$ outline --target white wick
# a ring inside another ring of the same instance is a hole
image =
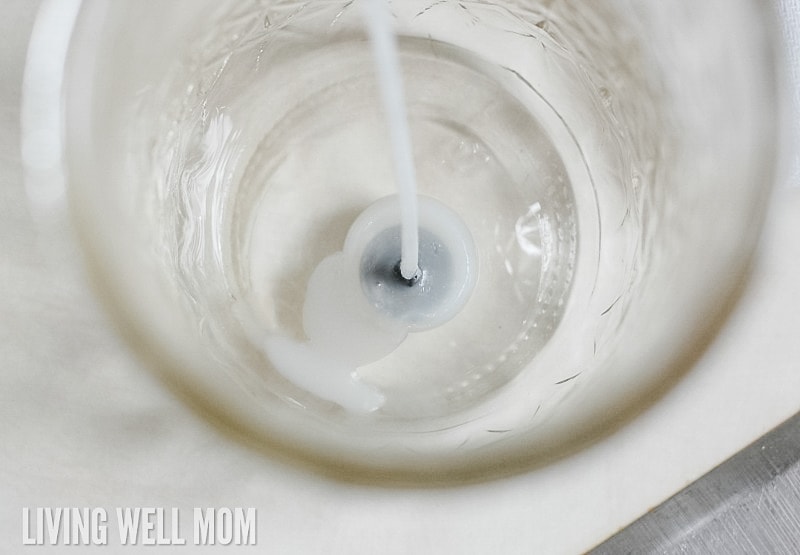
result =
[[[401,224],[401,247],[400,272],[403,278],[410,280],[416,276],[419,270],[419,244],[417,188],[410,133],[402,85],[401,71],[397,49],[397,41],[391,26],[388,4],[385,0],[369,0],[365,3],[367,27],[372,44],[379,85],[388,123],[390,139],[393,155],[396,184],[400,202]]]

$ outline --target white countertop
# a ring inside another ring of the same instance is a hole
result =
[[[19,156],[19,100],[24,51],[36,3],[30,0],[4,0],[0,33],[4,37],[0,57],[0,420],[0,552],[17,552],[22,542],[23,507],[141,507],[179,507],[188,518],[192,507],[257,507],[259,549],[282,554],[337,553],[574,553],[584,551],[647,511],[800,409],[800,240],[800,186],[784,186],[776,192],[753,273],[741,299],[721,333],[694,369],[634,421],[585,450],[544,468],[505,480],[451,489],[383,489],[339,484],[289,468],[251,451],[209,426],[171,395],[122,345],[82,274],[50,267],[37,247],[35,228],[26,206]],[[104,552],[193,553],[191,546],[120,548],[113,534]]]

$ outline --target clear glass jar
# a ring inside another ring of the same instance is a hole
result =
[[[480,274],[473,297],[462,313],[443,327],[410,336],[392,355],[358,370],[361,380],[381,390],[387,403],[372,414],[354,414],[297,387],[277,372],[262,344],[275,334],[302,339],[302,306],[308,277],[322,258],[340,249],[348,227],[365,205],[393,191],[389,152],[360,2],[210,1],[206,0],[73,2],[75,18],[59,82],[62,159],[73,221],[102,296],[137,352],[194,407],[260,447],[347,479],[387,482],[443,482],[484,479],[544,463],[606,433],[648,403],[687,367],[717,327],[747,270],[777,166],[779,102],[774,21],[765,4],[749,0],[677,0],[668,4],[615,0],[393,2],[420,188],[457,212],[471,231],[479,254]]]

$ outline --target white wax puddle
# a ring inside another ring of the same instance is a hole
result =
[[[279,336],[271,336],[265,342],[268,355],[278,371],[297,386],[354,412],[371,412],[383,406],[384,396],[380,391],[360,381],[357,369],[389,355],[404,341],[410,331],[423,331],[440,325],[452,319],[466,304],[477,280],[477,257],[471,235],[455,213],[435,199],[424,197],[419,198],[422,245],[419,258],[422,269],[420,281],[411,285],[399,275],[400,240],[399,199],[394,195],[373,203],[353,223],[345,240],[343,250],[326,257],[315,269],[308,283],[303,308],[303,327],[308,341],[302,342]]]
[[[338,252],[325,258],[315,269],[308,283],[303,310],[303,325],[308,341],[303,343],[279,336],[270,337],[266,344],[268,355],[280,373],[296,385],[324,399],[332,401],[353,412],[371,412],[383,406],[384,397],[379,391],[359,381],[357,367],[376,361],[391,353],[408,335],[408,325],[401,321],[384,318],[369,306],[361,290],[359,275],[359,252],[345,248],[345,252]]]
[[[393,351],[406,337],[409,328],[399,322],[380,322],[364,308],[363,296],[359,290],[357,276],[352,275],[353,262],[344,253],[339,252],[324,259],[316,268],[308,284],[303,313],[304,329],[309,340],[303,343],[278,336],[269,337],[266,345],[269,356],[279,372],[296,385],[324,399],[332,401],[353,412],[371,412],[383,406],[384,397],[378,390],[358,381],[357,367],[380,359]]]

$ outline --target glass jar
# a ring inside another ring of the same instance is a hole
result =
[[[54,117],[26,134],[28,148],[47,137],[60,154],[47,171],[29,167],[32,180],[61,171],[75,227],[99,291],[132,346],[169,385],[201,412],[263,449],[346,479],[386,482],[445,482],[484,479],[521,470],[567,454],[629,419],[686,369],[717,328],[747,271],[777,167],[780,111],[774,16],[765,4],[749,0],[677,0],[667,4],[620,0],[392,2],[420,189],[457,212],[473,234],[481,270],[472,300],[456,318],[438,329],[413,334],[388,357],[358,369],[358,379],[381,391],[386,401],[376,412],[354,414],[295,385],[278,372],[263,344],[272,336],[303,339],[302,306],[309,275],[324,256],[341,249],[347,229],[365,205],[393,192],[391,159],[361,7],[362,2],[176,0],[170,3],[86,0],[45,5],[69,14],[68,49],[47,53],[62,63],[51,84],[59,94]]]

